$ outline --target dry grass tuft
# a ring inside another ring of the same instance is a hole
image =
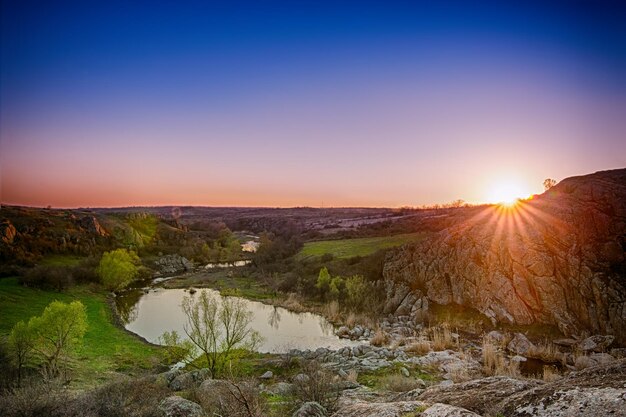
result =
[[[373,346],[382,346],[388,343],[389,341],[389,335],[379,328],[376,331],[370,342]]]
[[[549,366],[545,365],[543,368],[543,380],[547,382],[551,382],[560,379],[562,375],[561,374],[557,368],[553,366]]]
[[[447,349],[458,348],[458,342],[454,338],[448,324],[444,323],[438,326],[434,327],[430,329],[433,350],[438,351]]]
[[[406,352],[415,354],[421,356],[426,354],[431,351],[431,342],[427,340],[423,339],[419,339],[419,340],[412,342],[405,347]]]
[[[566,359],[566,355],[558,349],[556,345],[548,341],[545,341],[535,346],[529,353],[528,356],[534,358],[543,360],[545,362],[559,362],[565,365]]]
[[[345,379],[348,381],[356,383],[358,382],[358,372],[354,369],[350,369],[352,370],[348,371],[348,375]]]
[[[483,364],[483,372],[489,376],[497,375],[515,377],[519,377],[520,375],[519,363],[515,361],[510,361],[505,358],[504,353],[497,348],[497,346],[486,340],[483,340],[482,352]]]
[[[287,298],[287,299],[280,303],[282,307],[283,307],[291,311],[297,312],[301,312],[305,311],[305,307],[301,304],[301,299],[298,295],[294,293],[290,293]]]
[[[323,306],[323,315],[331,322],[336,323],[341,320],[341,313],[339,303],[336,301],[332,301]]]

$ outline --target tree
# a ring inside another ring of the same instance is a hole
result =
[[[549,178],[548,178],[543,181],[543,185],[546,192],[547,191],[551,188],[557,184],[556,180]]]
[[[58,301],[52,301],[45,309],[41,316],[31,318],[28,323],[28,332],[32,332],[33,342],[33,349],[44,361],[45,368],[52,377],[59,374],[59,362],[67,358],[73,349],[82,343],[82,339],[87,329],[87,318],[85,306],[79,301],[74,301],[68,304]]]
[[[20,320],[13,328],[8,338],[8,346],[12,356],[13,363],[17,369],[18,379],[18,386],[21,386],[22,370],[32,355],[33,349],[33,334],[26,322]]]
[[[214,378],[220,376],[225,366],[236,356],[237,350],[246,349],[252,350],[260,343],[261,339],[258,333],[250,328],[253,313],[246,308],[245,300],[237,297],[225,297],[220,301],[214,296],[203,290],[197,298],[186,296],[182,302],[182,308],[187,318],[184,330],[188,338],[204,357],[207,363],[207,367]]]
[[[100,262],[98,269],[98,274],[103,285],[108,289],[113,291],[125,288],[138,274],[138,266],[140,261],[137,255],[132,251],[128,251],[125,249],[118,249],[104,253]]]
[[[319,272],[316,284],[316,288],[320,291],[323,297],[329,292],[332,279],[326,267],[322,267]]]
[[[363,309],[368,298],[368,294],[372,300],[371,287],[361,275],[355,275],[347,278],[345,282],[346,303],[353,310],[359,311]]]

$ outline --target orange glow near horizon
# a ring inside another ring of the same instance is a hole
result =
[[[533,194],[532,189],[525,182],[513,177],[503,177],[490,186],[487,201],[491,203],[495,203],[507,207],[512,207],[518,204],[520,200],[528,198]]]

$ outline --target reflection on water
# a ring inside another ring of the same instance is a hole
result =
[[[304,349],[315,349],[319,347],[338,348],[357,344],[345,339],[338,338],[333,332],[333,326],[321,316],[310,313],[295,313],[282,308],[244,299],[249,310],[253,312],[252,328],[260,333],[263,340],[257,351],[264,352],[286,352],[291,348]],[[186,321],[186,317],[182,311],[181,304],[183,297],[190,294],[182,289],[152,289],[146,294],[140,290],[127,292],[117,297],[116,301],[118,309],[127,329],[136,333],[153,343],[157,343],[160,335],[166,331],[176,330],[180,335],[185,336],[183,326]],[[218,291],[206,289],[211,293],[221,299]]]

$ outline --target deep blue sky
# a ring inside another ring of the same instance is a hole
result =
[[[515,183],[522,193],[539,191],[542,178],[567,176],[626,165],[626,14],[619,2],[234,2],[197,4],[176,2],[55,2],[3,1],[0,109],[0,167],[2,175],[1,201],[21,204],[69,206],[146,204],[337,205],[394,205],[444,202],[458,197],[477,202],[491,199],[490,190]],[[501,176],[506,185],[492,183]]]

